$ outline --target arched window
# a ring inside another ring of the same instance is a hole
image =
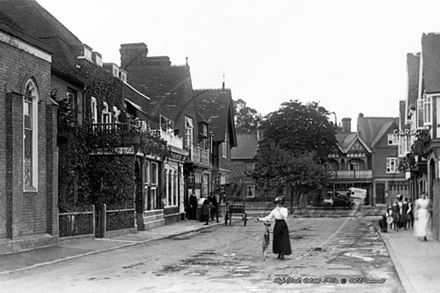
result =
[[[23,185],[25,191],[37,191],[38,183],[38,104],[39,96],[37,87],[33,80],[28,80],[25,86],[25,91],[23,101]]]

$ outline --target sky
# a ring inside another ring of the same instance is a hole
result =
[[[148,47],[148,56],[169,56],[173,65],[184,65],[187,57],[194,89],[221,88],[223,80],[231,90],[233,100],[243,99],[247,105],[263,115],[278,110],[283,102],[298,100],[303,103],[316,102],[334,114],[328,116],[332,122],[336,117],[339,125],[342,118],[351,118],[352,131],[356,130],[356,119],[361,112],[367,117],[398,117],[399,101],[406,99],[407,89],[406,55],[413,52],[421,52],[421,34],[440,31],[440,1],[434,0],[266,0],[51,0],[36,0],[40,4],[61,22],[84,43],[101,53],[104,62],[112,62],[120,65],[119,45],[126,43],[145,43]]]

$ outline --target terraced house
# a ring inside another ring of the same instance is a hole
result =
[[[439,241],[440,235],[440,171],[439,157],[440,149],[440,113],[439,109],[440,101],[440,33],[424,33],[421,38],[421,52],[407,54],[408,93],[405,105],[402,109],[402,121],[399,133],[400,141],[400,152],[403,169],[410,185],[411,197],[415,200],[421,192],[427,192],[434,205],[432,221],[433,237]]]
[[[234,115],[230,90],[223,90],[221,94],[210,90],[193,90],[189,64],[175,66],[171,64],[170,58],[166,56],[159,56],[147,57],[148,49],[145,43],[121,44],[121,67],[128,72],[128,80],[137,90],[150,98],[149,114],[153,122],[152,126],[156,129],[160,129],[160,137],[169,137],[169,141],[173,141],[172,150],[174,160],[167,161],[165,165],[164,178],[168,178],[166,185],[168,188],[164,211],[164,217],[166,222],[176,221],[181,216],[188,202],[189,194],[194,193],[198,199],[205,198],[216,189],[226,192],[228,169],[227,162],[230,157],[230,149],[236,145],[234,119]],[[204,99],[209,99],[213,107],[205,107]],[[172,179],[175,175],[178,180],[174,183]]]

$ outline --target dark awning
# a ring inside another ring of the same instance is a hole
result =
[[[125,99],[127,106],[127,113],[133,116],[145,121],[149,121],[151,120],[148,114],[149,113],[144,112],[140,106],[133,102],[127,99]]]

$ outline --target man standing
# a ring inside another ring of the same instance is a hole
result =
[[[191,193],[191,194],[189,198],[189,213],[188,218],[192,220],[196,220],[196,216],[198,203],[197,198],[194,194],[195,193]]]
[[[210,203],[210,212],[211,220],[214,221],[214,213],[216,217],[216,222],[219,222],[218,217],[218,202],[216,196],[212,193],[211,193],[208,198],[208,199]]]

